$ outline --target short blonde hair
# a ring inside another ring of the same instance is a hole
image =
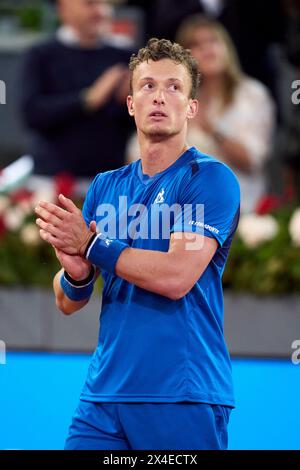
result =
[[[137,66],[144,62],[148,62],[149,60],[158,61],[166,58],[172,60],[176,63],[184,65],[190,75],[192,84],[190,94],[190,98],[194,99],[197,93],[200,81],[200,75],[197,62],[188,50],[184,49],[181,45],[172,42],[166,39],[151,38],[148,42],[145,47],[140,49],[137,54],[138,55],[132,54],[129,64],[129,69],[131,73],[130,86],[132,92],[132,75]]]

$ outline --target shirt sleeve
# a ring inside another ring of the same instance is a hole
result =
[[[224,242],[236,227],[239,215],[240,197],[240,190],[238,181],[234,174],[225,164],[218,162],[210,162],[198,165],[195,174],[182,186],[179,198],[179,202],[181,210],[175,217],[173,226],[170,232],[194,232],[217,240],[221,247]]]

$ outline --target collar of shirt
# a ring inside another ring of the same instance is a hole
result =
[[[79,36],[76,30],[70,26],[64,25],[60,27],[59,27],[56,33],[56,37],[60,43],[61,43],[67,46],[80,46],[80,43]],[[103,44],[103,42],[99,36],[99,39],[95,47],[101,47]]]

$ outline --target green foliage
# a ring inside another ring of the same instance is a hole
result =
[[[1,267],[0,274],[0,286],[12,286],[16,285],[27,286],[38,286],[44,288],[52,288],[52,284],[53,278],[56,273],[61,267],[51,246],[42,242],[36,246],[29,246],[23,243],[17,234],[10,234],[0,241],[0,263]],[[100,293],[102,289],[102,278],[100,276],[95,285],[95,293]]]
[[[236,292],[246,292],[261,295],[268,295],[294,293],[300,293],[300,248],[292,245],[288,229],[290,220],[295,207],[286,207],[273,214],[279,225],[279,231],[273,239],[255,248],[248,248],[237,233],[234,238],[223,278],[224,287]],[[51,246],[41,241],[34,243],[25,243],[21,235],[21,231],[27,223],[34,224],[34,214],[27,216],[19,230],[14,231],[5,230],[0,239],[0,285],[10,286],[15,285],[31,285],[45,287],[51,287],[54,274],[61,268]],[[102,280],[97,281],[96,292],[100,291],[102,287]]]
[[[20,20],[20,24],[22,28],[34,31],[40,31],[42,28],[43,13],[42,10],[41,5],[35,3],[29,4],[31,5],[21,7],[17,10],[17,14]]]
[[[0,275],[0,285],[36,285],[44,287],[51,287],[53,276],[59,270],[60,266],[55,256],[54,250],[44,242],[36,246],[25,245],[17,234],[9,233],[1,240],[0,247],[0,262],[1,266]]]
[[[20,27],[26,30],[35,31],[39,31],[42,29],[43,17],[43,11],[44,5],[42,1],[38,0],[19,0],[18,2],[5,0],[0,0],[0,17],[9,17],[17,19]]]
[[[279,224],[279,231],[276,237],[272,240],[252,249],[245,245],[238,235],[234,239],[223,278],[223,286],[237,292],[248,292],[261,295],[293,293],[300,292],[300,248],[292,245],[288,229],[289,221],[294,208],[288,207],[273,214]]]

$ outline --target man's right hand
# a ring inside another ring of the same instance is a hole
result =
[[[82,257],[77,255],[69,255],[58,249],[54,248],[58,259],[60,262],[63,269],[75,280],[79,281],[87,278],[90,272],[91,266],[90,262]],[[53,282],[53,286],[56,300],[56,304],[59,310],[66,315],[69,315],[83,308],[88,302],[89,298],[78,301],[73,301],[66,296],[61,286],[60,280],[64,270],[60,270],[55,276]],[[92,221],[89,227],[91,231],[96,232],[96,222]],[[94,281],[99,273],[99,269],[97,269],[95,275]]]
[[[91,87],[86,90],[84,97],[87,108],[93,110],[97,110],[102,106],[108,101],[112,94],[127,76],[128,72],[127,68],[123,64],[118,64],[113,66],[108,69],[95,81]]]

